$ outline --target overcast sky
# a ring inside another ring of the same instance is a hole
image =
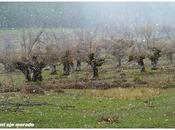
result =
[[[59,25],[70,26],[70,24],[75,25],[75,26],[84,24],[85,26],[91,24],[104,24],[115,23],[132,25],[137,22],[139,24],[144,24],[148,22],[155,24],[174,24],[175,18],[175,2],[69,2],[45,3],[41,3],[0,3],[0,14],[2,18],[0,20],[2,24],[7,21],[9,25],[18,26],[16,25],[22,26],[28,24],[33,25],[37,23],[37,25],[47,24],[52,26]],[[21,25],[18,23],[25,23]]]
[[[124,3],[118,2],[109,3],[107,2],[102,2],[100,3],[83,3],[83,5],[82,7],[85,14],[86,15],[88,15],[90,13],[97,13],[97,17],[95,18],[104,18],[103,20],[111,19],[115,19],[122,22],[126,20],[128,23],[128,21],[133,22],[137,20],[138,22],[149,21],[147,22],[161,23],[170,24],[175,22],[175,2],[122,2]]]

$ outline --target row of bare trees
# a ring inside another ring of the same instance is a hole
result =
[[[144,59],[148,58],[151,61],[152,69],[156,69],[160,57],[165,55],[169,59],[171,64],[173,64],[173,55],[175,52],[175,41],[174,36],[175,32],[173,27],[169,26],[163,26],[150,24],[146,24],[140,27],[136,26],[135,27],[110,25],[102,27],[92,28],[87,28],[83,27],[78,29],[70,30],[62,29],[56,30],[47,30],[43,28],[36,30],[23,30],[20,43],[20,47],[15,48],[11,42],[13,42],[7,38],[4,38],[4,48],[5,53],[2,51],[0,62],[4,65],[6,70],[10,71],[14,71],[14,69],[20,70],[25,76],[27,81],[33,81],[42,80],[42,69],[47,66],[51,69],[51,74],[57,74],[57,67],[56,69],[58,63],[63,65],[63,75],[69,75],[72,70],[81,71],[81,66],[82,62],[86,62],[91,66],[93,73],[93,77],[98,77],[98,67],[104,63],[104,58],[101,58],[101,56],[104,52],[114,56],[117,61],[117,67],[122,66],[122,62],[127,60],[130,61],[136,61],[141,68],[141,72],[145,71]]]

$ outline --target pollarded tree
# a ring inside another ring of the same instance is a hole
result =
[[[43,54],[42,54],[45,59],[45,62],[47,62],[47,66],[49,66],[51,73],[49,74],[53,75],[57,74],[57,70],[56,65],[57,63],[60,59],[60,47],[57,42],[56,35],[55,33],[51,33],[47,32],[47,33],[45,32],[42,36],[41,40],[40,40],[43,44],[44,42],[44,48],[42,50]]]
[[[76,61],[76,71],[80,71],[81,69],[81,60],[82,62],[81,56],[81,52],[78,50],[76,53],[76,57],[75,55]]]
[[[80,71],[81,69],[81,63],[83,60],[83,53],[84,55],[87,51],[87,48],[85,46],[85,37],[84,30],[85,32],[84,28],[79,29],[81,30],[76,30],[74,31],[76,44],[74,48],[74,50],[75,56],[74,54],[76,61],[76,71]]]
[[[129,30],[129,26],[113,25],[111,26],[106,26],[104,29],[103,33],[105,33],[105,37],[103,37],[104,42],[108,43],[108,51],[111,52],[112,55],[116,57],[118,63],[117,66],[120,67],[122,63],[122,59],[126,56],[125,52],[133,43],[132,37],[131,36],[131,32]]]
[[[166,45],[164,48],[166,48],[165,52],[170,61],[171,64],[173,64],[173,55],[175,52],[175,41],[174,37],[175,31],[174,30],[174,26],[167,25],[163,25],[165,26],[162,26],[161,30],[164,35],[165,35],[165,38],[163,38],[167,41],[163,41],[167,44]]]
[[[157,65],[158,61],[161,56],[161,50],[155,47],[154,47],[150,50],[152,50],[152,54],[149,54],[148,57],[151,61],[152,69],[157,69]]]
[[[98,67],[102,66],[102,64],[103,64],[105,59],[95,57],[95,54],[94,53],[90,53],[88,56],[88,63],[91,67],[93,71],[93,78],[97,78],[98,76]]]
[[[96,41],[95,43],[97,32],[97,28],[92,28],[90,29],[82,27],[79,29],[74,31],[75,39],[76,42],[73,49],[74,51],[73,50],[74,56],[75,61],[76,59],[76,70],[81,70],[81,62],[83,62],[87,61],[87,55],[91,53],[96,51],[96,46],[97,48]]]
[[[47,62],[47,65],[49,65],[51,71],[50,74],[53,75],[57,74],[56,64],[59,60],[59,58],[57,54],[58,52],[57,51],[57,47],[56,49],[55,44],[49,44],[51,45],[47,45],[45,49],[46,53],[45,51],[45,58]]]
[[[36,52],[40,53],[40,50],[38,48],[41,42],[40,40],[43,33],[43,29],[38,32],[30,32],[26,33],[23,29],[23,33],[21,45],[21,52],[19,57],[22,57],[18,59],[17,58],[12,61],[13,65],[15,66],[15,68],[19,70],[24,74],[26,81],[42,81],[42,70],[46,65],[46,64],[43,59],[41,59],[38,53],[36,57],[34,54],[34,52]]]
[[[133,44],[133,41],[132,40],[122,39],[117,39],[119,40],[114,40],[114,43],[112,45],[111,51],[113,55],[117,58],[118,64],[117,66],[120,67],[122,63],[122,59],[124,58],[126,54],[126,50]]]
[[[61,61],[63,64],[63,74],[65,75],[69,75],[70,73],[72,61],[72,55],[70,50],[66,50],[64,55],[61,57]]]
[[[63,63],[63,74],[65,75],[69,75],[71,70],[74,71],[74,49],[73,44],[74,46],[74,40],[71,34],[67,33],[63,28],[62,30],[58,32],[60,33],[53,33],[54,40],[55,44],[55,49],[57,49],[57,54],[56,52],[57,57],[59,60],[59,62]]]
[[[140,45],[142,44],[135,43],[135,45],[134,45],[128,49],[128,55],[129,57],[128,62],[134,61],[137,62],[140,67],[140,71],[143,72],[145,72],[145,68],[144,59],[146,58],[147,54],[147,53],[144,47],[142,46]]]
[[[47,65],[43,62],[38,60],[37,56],[34,56],[30,59],[23,58],[21,61],[14,61],[13,63],[16,68],[17,69],[19,70],[24,74],[26,81],[31,81],[35,82],[37,81],[41,81],[43,80],[42,75],[42,69]]]
[[[140,71],[143,72],[145,72],[145,66],[144,61],[145,57],[143,56],[129,56],[129,61],[128,59],[129,62],[134,61],[136,61],[140,67]]]

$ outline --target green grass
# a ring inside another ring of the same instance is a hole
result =
[[[138,69],[128,69],[118,70],[105,65],[99,71],[100,78],[96,80],[108,82],[116,82],[123,79],[119,76],[123,75],[126,82],[134,84],[135,86],[126,89],[118,88],[103,90],[88,89],[86,90],[64,90],[66,93],[58,93],[53,91],[46,92],[46,95],[26,95],[18,93],[5,93],[0,95],[0,123],[34,123],[36,128],[139,128],[175,128],[175,97],[174,72],[171,71],[163,73],[160,69],[153,71],[147,69],[147,72],[141,74]],[[58,83],[65,82],[69,82],[82,81],[82,79],[87,79],[91,77],[91,72],[84,64],[82,72],[72,72],[70,76],[62,76],[62,66],[58,66],[58,75],[50,75],[48,70],[43,72],[43,77],[45,82],[50,81],[57,81]],[[18,73],[2,74],[0,76],[0,81],[3,82],[13,80],[15,86],[21,86],[24,82],[24,77],[19,71]],[[42,102],[48,103],[51,105],[39,106],[26,106],[24,105],[20,106],[12,104],[8,104],[9,102],[18,104],[21,103],[26,103],[26,101],[43,103]],[[106,122],[101,119],[105,116],[107,117],[112,115],[117,118],[118,122]],[[140,84],[141,81],[146,81],[148,84]],[[161,85],[164,85],[166,89],[162,88]],[[2,104],[4,101],[6,104]]]
[[[114,98],[114,99],[102,97],[100,99],[99,97],[89,96],[88,91],[80,90],[65,90],[65,93],[61,94],[60,93],[48,92],[46,95],[40,96],[35,95],[35,96],[30,95],[29,100],[33,102],[47,102],[53,105],[43,106],[21,106],[24,110],[21,112],[0,112],[0,122],[4,122],[9,123],[9,122],[18,123],[25,123],[30,122],[34,123],[36,128],[49,128],[53,127],[58,128],[119,128],[125,128],[132,127],[130,128],[143,127],[150,127],[148,128],[156,127],[160,128],[171,127],[175,127],[175,115],[174,111],[175,107],[175,89],[169,93],[165,92],[158,96],[153,98],[148,99],[133,99],[135,100],[127,99],[120,99]],[[98,121],[102,115],[114,115],[118,116],[119,120],[117,123],[103,122]],[[10,100],[17,102],[23,102],[22,97],[18,94]]]

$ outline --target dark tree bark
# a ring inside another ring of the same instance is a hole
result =
[[[21,62],[18,62],[14,63],[14,64],[17,70],[18,69],[19,70],[24,74],[26,81],[32,81],[31,75],[31,71],[29,65],[25,63]]]
[[[70,63],[70,68],[73,72],[74,70],[74,65],[73,61],[70,61],[69,65]]]
[[[69,61],[65,59],[64,63],[63,61],[63,67],[64,65],[63,69],[64,75],[69,75],[70,73],[70,65]]]
[[[40,62],[36,61],[32,62],[34,63],[26,62],[28,63],[22,62],[18,62],[20,61],[16,62],[15,61],[14,65],[16,68],[17,69],[21,71],[24,75],[26,80],[29,81],[34,81],[32,82],[41,81],[43,80],[42,75],[42,70],[45,66],[45,63]]]
[[[81,61],[83,56],[82,55],[81,51],[79,50],[77,50],[76,53],[75,57],[76,55],[76,71],[81,71]]]
[[[162,52],[158,49],[157,48],[153,48],[152,51],[153,51],[153,55],[151,56],[149,56],[149,58],[151,61],[152,69],[157,69],[157,64],[159,59],[161,55],[160,53]]]
[[[68,50],[64,53],[66,54],[62,57],[63,69],[63,75],[69,75],[70,74],[70,70],[74,68],[74,66],[72,58],[69,50]]]
[[[52,64],[51,66],[50,64],[51,73],[49,74],[53,75],[57,74],[56,65]]]
[[[121,55],[118,55],[117,57],[118,63],[117,67],[121,67],[121,62],[122,58]]]
[[[37,58],[38,57],[34,56],[32,58],[32,64],[30,64],[30,68],[32,71],[32,81],[35,81],[33,82],[38,81],[42,81],[43,80],[42,75],[42,70],[46,65],[46,64],[42,62],[38,62]]]
[[[140,64],[140,68],[141,72],[145,72],[145,67],[143,59],[144,61],[144,57],[140,56],[138,60],[137,61],[139,66]]]
[[[128,62],[135,61],[137,62],[140,67],[140,71],[143,72],[145,72],[145,68],[144,61],[145,57],[141,56],[137,57],[139,56],[129,56],[129,58]]]
[[[77,59],[76,62],[77,62],[76,65],[76,71],[80,71],[81,69],[81,60]]]
[[[32,81],[36,82],[37,81],[42,81],[43,80],[42,75],[42,68],[38,66],[39,67],[33,67],[31,68],[33,76],[32,74]]]
[[[89,56],[88,64],[90,65],[93,71],[93,78],[97,78],[98,76],[98,68],[100,65],[101,67],[104,62],[104,59],[97,59],[95,58],[95,54],[93,53],[92,52]]]
[[[91,66],[93,70],[93,78],[99,77],[98,76],[98,69],[95,62],[93,61],[91,64]]]

